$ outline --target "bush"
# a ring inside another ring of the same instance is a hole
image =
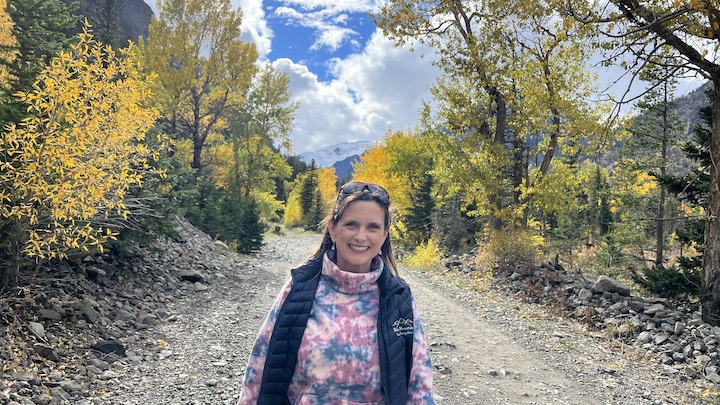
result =
[[[409,255],[409,257],[403,262],[408,265],[416,268],[429,269],[440,266],[442,260],[443,254],[438,245],[434,240],[431,239],[426,242],[421,244],[416,247],[414,253]]]
[[[301,207],[299,194],[293,192],[289,197],[287,203],[284,213],[283,220],[283,224],[286,228],[290,228],[299,227],[303,225],[302,207]]]
[[[490,269],[508,267],[512,267],[523,264],[531,264],[536,262],[538,241],[528,232],[524,230],[497,230],[491,232],[487,242],[479,246],[478,254],[476,260],[476,265],[481,268]]]
[[[701,277],[699,269],[697,268],[691,270],[678,266],[667,268],[663,266],[657,266],[644,270],[642,275],[636,273],[632,275],[633,280],[644,289],[650,293],[664,298],[679,299],[687,300],[691,297],[698,297],[700,292]]]

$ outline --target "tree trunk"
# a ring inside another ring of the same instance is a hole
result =
[[[712,97],[712,135],[710,141],[710,154],[713,164],[710,170],[709,199],[706,216],[704,240],[703,269],[701,290],[702,314],[704,321],[715,326],[720,325],[720,199],[720,172],[716,162],[720,162],[720,78],[715,78],[713,82],[714,88],[714,97]]]
[[[655,265],[659,266],[663,264],[664,256],[664,238],[665,204],[666,197],[664,188],[661,184],[660,189],[660,196],[658,206],[657,218],[656,231],[656,254]]]

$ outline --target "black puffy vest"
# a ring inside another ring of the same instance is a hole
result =
[[[319,282],[323,256],[310,261],[292,271],[292,288],[280,309],[270,340],[258,400],[258,405],[284,405],[289,404],[287,393],[296,365],[298,351],[312,307],[316,289]],[[380,292],[380,305],[377,324],[382,385],[387,405],[406,405],[409,380],[412,364],[412,352],[414,332],[410,289],[401,278],[393,276],[386,268],[377,281]]]

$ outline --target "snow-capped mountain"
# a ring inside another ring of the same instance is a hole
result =
[[[317,168],[327,168],[331,167],[336,163],[354,155],[361,155],[367,150],[373,147],[374,143],[373,141],[358,141],[356,142],[345,142],[329,146],[316,151],[302,153],[298,155],[299,159],[308,164],[310,164],[313,159]]]

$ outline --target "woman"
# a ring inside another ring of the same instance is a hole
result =
[[[407,284],[399,278],[389,236],[389,195],[385,189],[373,183],[351,182],[341,186],[333,211],[325,222],[324,236],[319,246],[304,265],[292,270],[290,279],[282,289],[259,333],[249,360],[238,405],[260,404],[327,405],[380,404],[435,404],[432,388],[432,367],[423,330],[413,297]]]

